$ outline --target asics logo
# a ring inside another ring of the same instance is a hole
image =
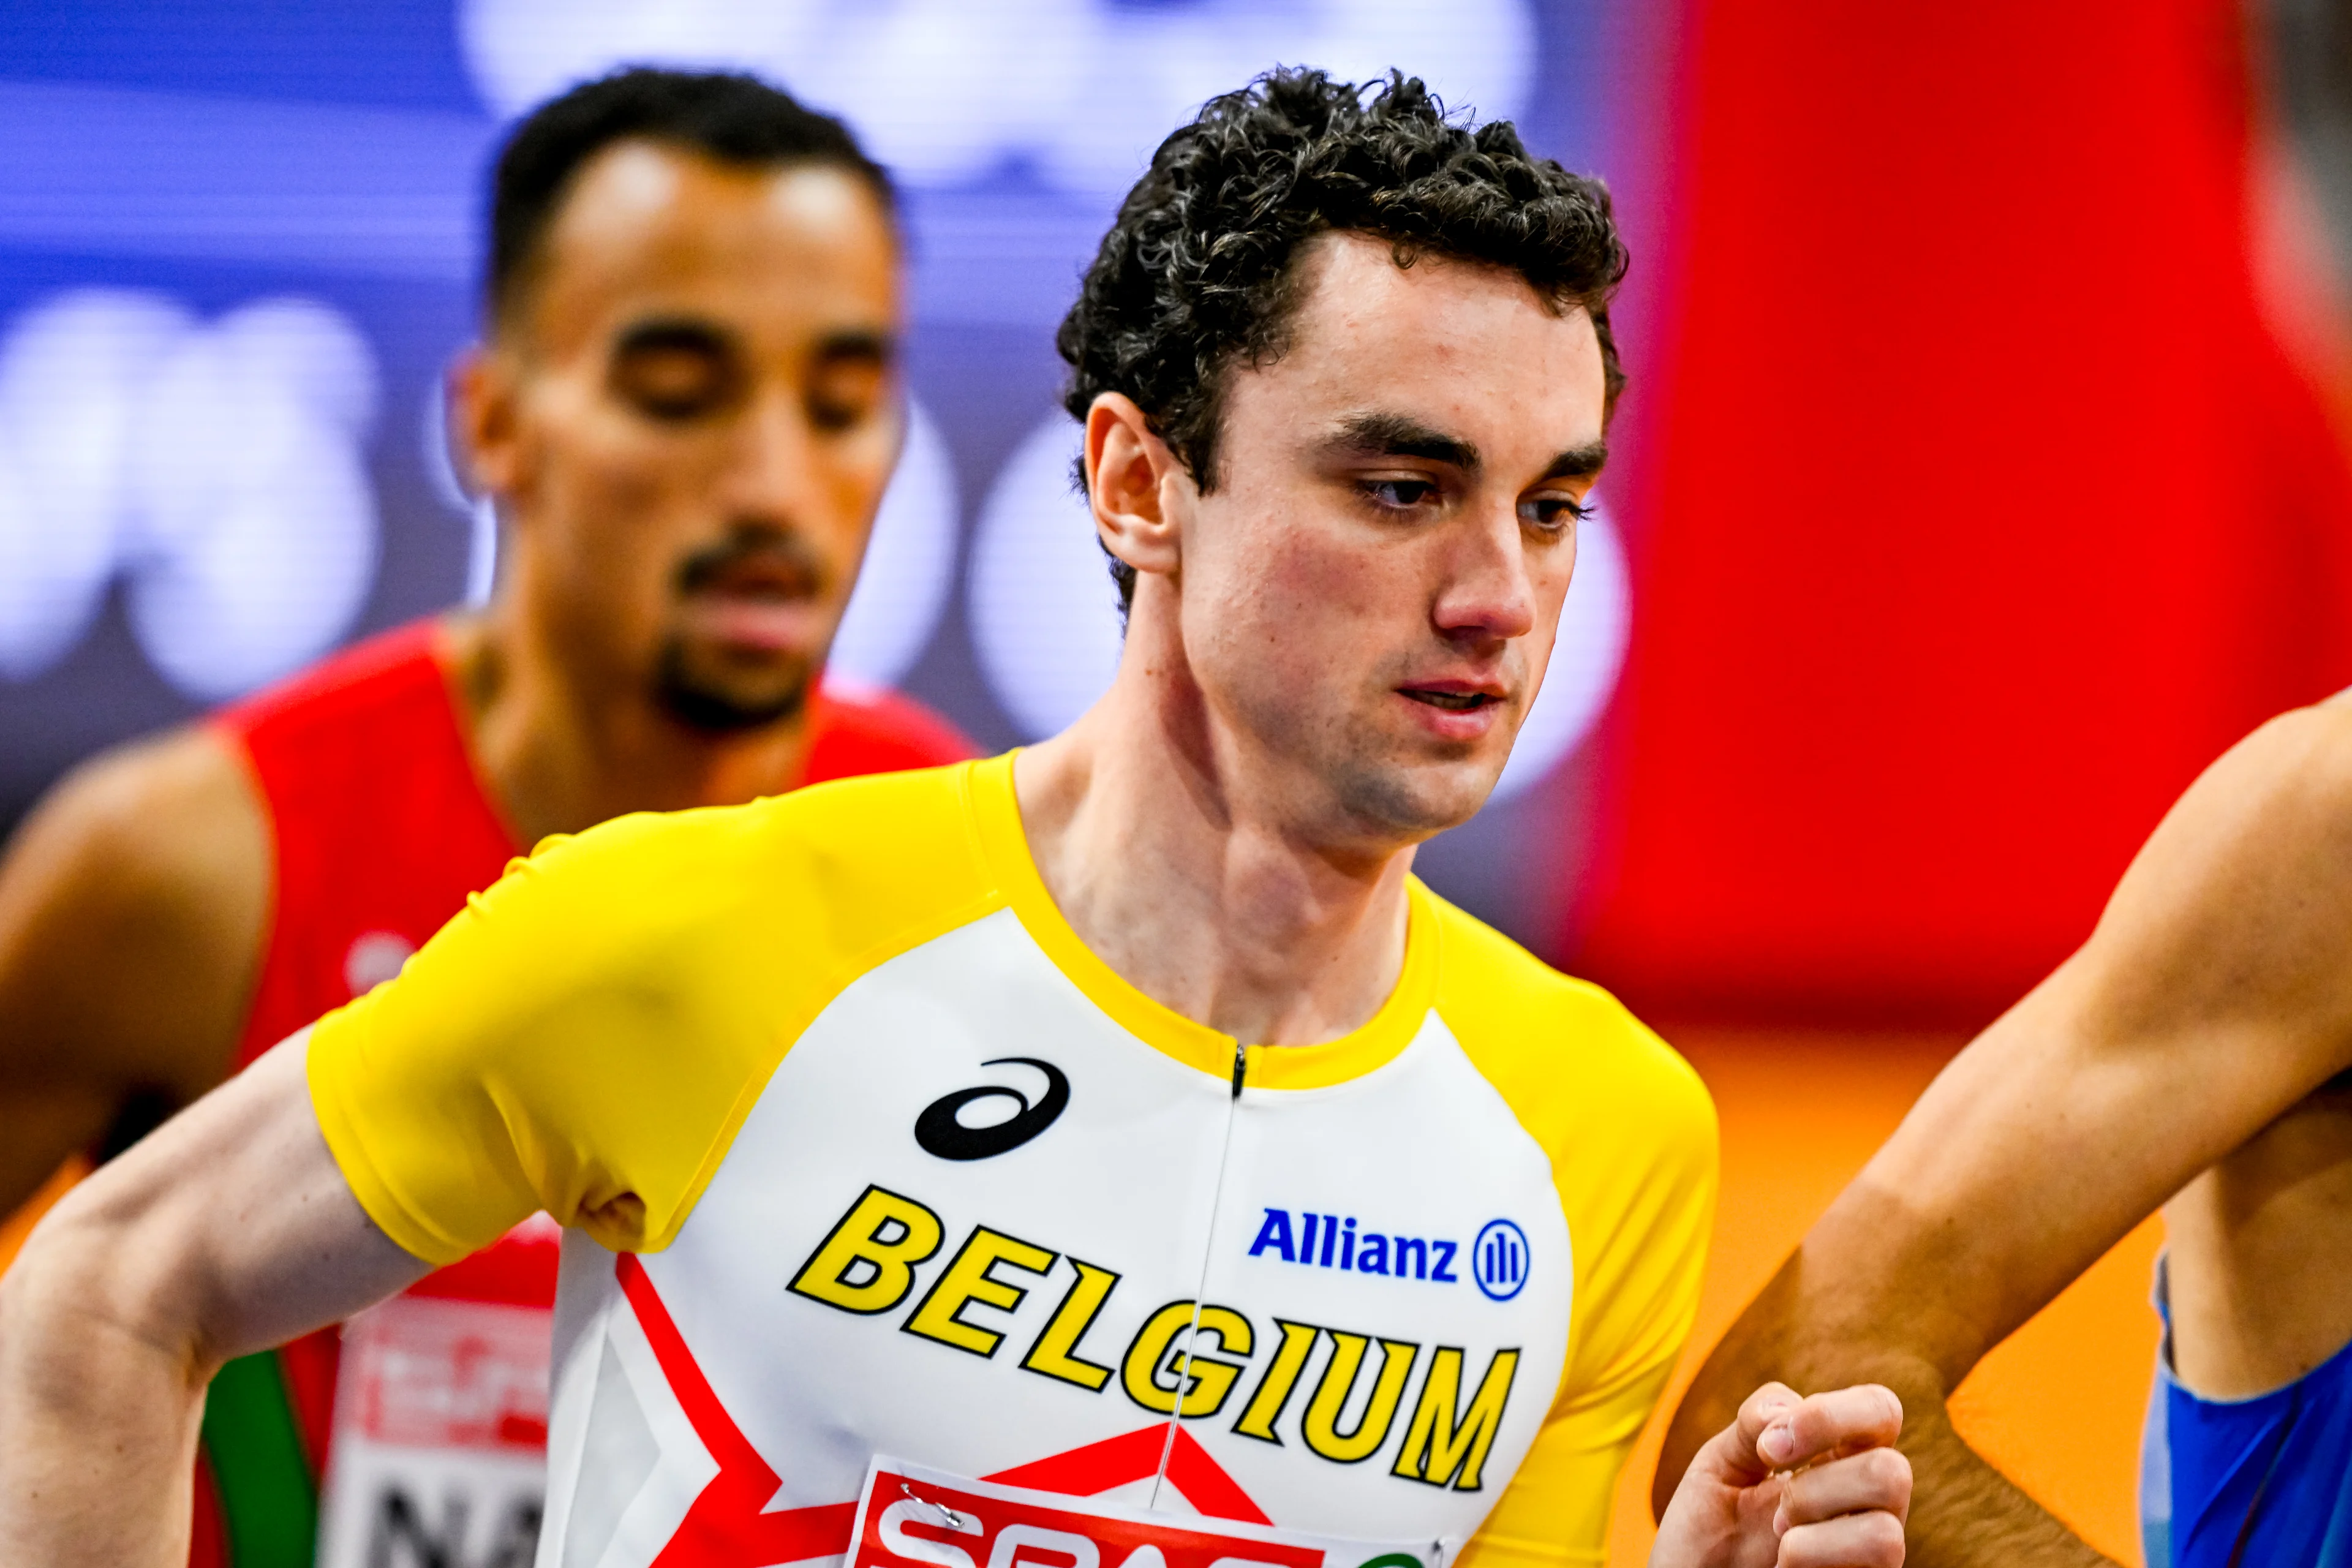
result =
[[[1061,1115],[1069,1102],[1069,1082],[1059,1068],[1038,1058],[1011,1058],[992,1059],[982,1065],[1022,1065],[1044,1073],[1047,1087],[1034,1102],[1018,1089],[1003,1085],[984,1085],[952,1092],[929,1104],[916,1121],[913,1135],[925,1152],[945,1160],[963,1162],[996,1157],[1017,1148],[1037,1137]],[[1009,1100],[1018,1108],[1009,1118],[976,1125],[962,1119],[965,1108],[989,1100]]]

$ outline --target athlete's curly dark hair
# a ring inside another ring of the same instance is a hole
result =
[[[1134,399],[1203,491],[1214,488],[1223,394],[1234,363],[1263,364],[1281,355],[1300,299],[1294,261],[1303,243],[1324,231],[1356,231],[1392,241],[1400,266],[1425,253],[1480,261],[1517,270],[1559,310],[1585,309],[1600,335],[1608,410],[1625,384],[1610,328],[1607,305],[1628,264],[1605,186],[1529,154],[1508,121],[1472,126],[1449,114],[1419,79],[1392,71],[1386,81],[1354,85],[1316,70],[1281,68],[1213,100],[1161,143],[1103,241],[1055,342],[1073,372],[1064,405],[1082,421],[1097,395],[1112,390]],[[1123,604],[1132,599],[1134,569],[1113,561]]]

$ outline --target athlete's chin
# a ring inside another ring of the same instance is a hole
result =
[[[1446,758],[1367,758],[1342,771],[1341,793],[1352,816],[1385,826],[1400,838],[1413,843],[1462,825],[1476,814],[1491,795],[1501,765],[1473,755]]]
[[[677,638],[665,645],[656,677],[656,695],[664,710],[689,727],[710,733],[730,733],[795,720],[805,710],[821,658],[798,649],[743,647],[722,642]]]

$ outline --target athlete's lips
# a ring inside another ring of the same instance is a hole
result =
[[[804,651],[816,646],[826,630],[821,573],[815,561],[791,544],[765,543],[709,551],[690,561],[679,574],[685,632],[743,648],[762,651]]]
[[[824,631],[824,616],[815,602],[707,591],[688,596],[681,618],[683,630],[689,636],[708,637],[740,648],[765,651],[805,651],[814,647]]]
[[[1507,700],[1508,689],[1496,680],[1431,679],[1403,683],[1393,689],[1412,706],[1410,710],[1431,732],[1449,740],[1476,740],[1491,731]]]

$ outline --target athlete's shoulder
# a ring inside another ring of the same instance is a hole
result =
[[[2257,726],[2217,759],[2200,780],[2225,779],[2230,788],[2201,792],[2217,797],[2209,805],[2235,807],[2271,828],[2287,831],[2339,818],[2352,811],[2352,688],[2317,702],[2282,712]],[[2198,798],[2201,791],[2193,785],[2183,802]]]
[[[494,889],[485,906],[494,910],[508,886],[536,884],[535,897],[589,920],[596,910],[625,924],[680,928],[751,919],[824,931],[826,942],[845,957],[911,926],[935,923],[985,900],[991,886],[971,832],[968,805],[971,763],[842,780],[735,805],[625,816],[576,835],[550,838]]]
[[[47,793],[9,846],[13,882],[30,878],[70,883],[82,892],[104,891],[131,898],[150,909],[163,901],[199,910],[217,900],[249,901],[266,890],[268,847],[261,804],[233,751],[205,727],[195,724],[122,744],[83,762]]]
[[[438,1127],[454,1103],[474,1119],[459,1135],[444,1127],[411,1141],[412,1169],[372,1185],[368,1211],[421,1257],[453,1258],[500,1234],[529,1200],[563,1214],[586,1185],[537,1173],[529,1190],[503,1189],[486,1209],[449,1185],[438,1141],[456,1134],[495,1152],[512,1133],[508,1112],[522,1106],[553,1130],[530,1135],[530,1146],[632,1172],[614,1185],[644,1199],[644,1218],[595,1233],[611,1247],[666,1246],[748,1100],[743,1098],[835,994],[887,959],[991,909],[967,808],[972,763],[955,768],[847,781],[738,805],[626,816],[542,844],[427,942],[398,976],[320,1023],[310,1043],[314,1094],[335,1108],[328,1137],[348,1175],[394,1142],[381,1123]],[[421,1206],[396,1195],[403,1186],[441,1194]]]
[[[12,1021],[0,1054],[47,1048],[79,1074],[124,1069],[125,1079],[194,1095],[215,1082],[235,1040],[239,1010],[257,963],[268,911],[270,849],[265,815],[245,770],[220,737],[198,725],[122,746],[82,763],[49,792],[13,837],[0,863],[0,1008]]]
[[[385,709],[420,704],[447,706],[445,680],[437,651],[441,627],[436,620],[425,619],[398,626],[331,655],[278,682],[226,705],[213,715],[213,723],[249,745],[289,739],[322,727],[355,734],[371,732],[381,725]]]
[[[1438,944],[1436,1011],[1468,1056],[1541,1143],[1555,1150],[1607,1128],[1612,1136],[1631,1134],[1671,1159],[1713,1163],[1717,1126],[1711,1100],[1697,1074],[1680,1055],[1603,987],[1558,972],[1507,936],[1415,883],[1414,895],[1423,907]]]

